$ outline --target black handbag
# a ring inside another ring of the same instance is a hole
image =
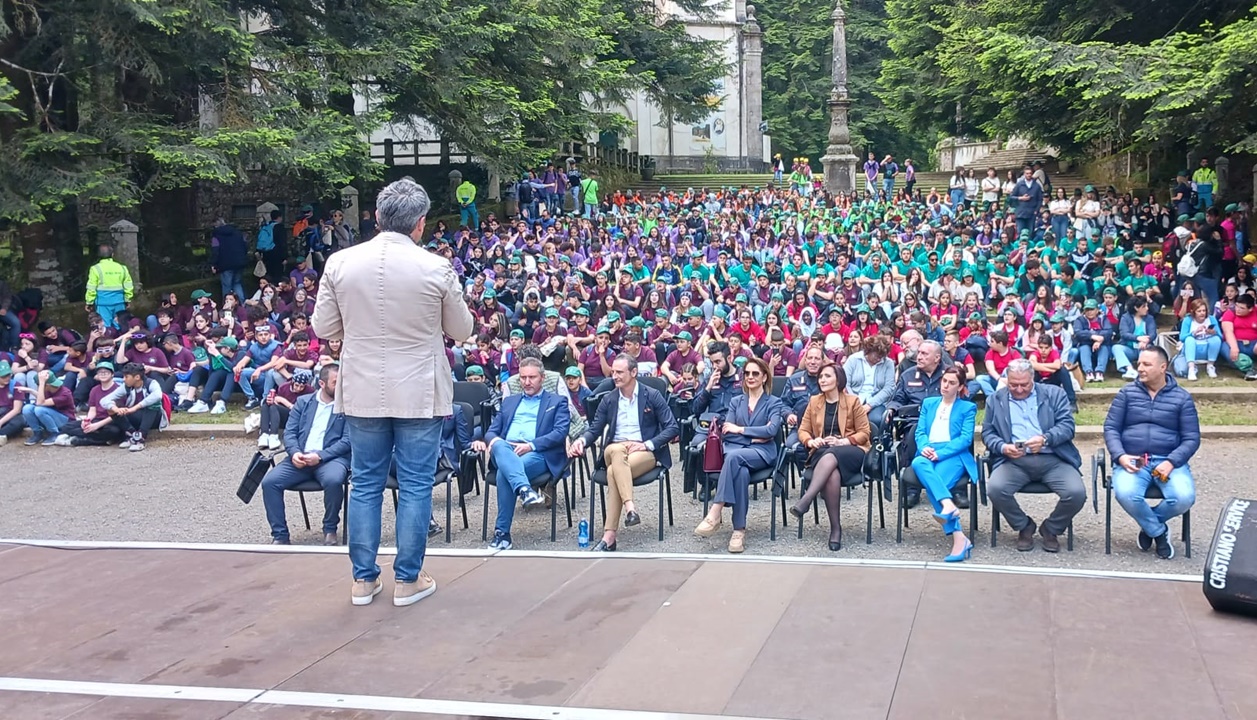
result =
[[[274,464],[273,455],[268,455],[261,452],[255,452],[242,479],[236,494],[245,504],[250,503],[264,477]]]

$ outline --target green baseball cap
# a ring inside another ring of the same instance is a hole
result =
[[[577,308],[574,312],[575,315],[588,317],[591,314],[588,308],[582,306],[582,307]]]
[[[567,368],[564,372],[564,376],[570,378],[581,378],[581,372],[579,368],[575,366]]]
[[[694,340],[692,334],[687,331],[680,331],[676,336],[676,340],[683,340],[691,342]]]
[[[1226,205],[1224,209],[1224,213],[1228,214],[1236,212],[1240,209],[1237,203],[1231,203]]]
[[[728,311],[723,307],[717,307],[714,312],[714,316],[721,319],[727,319],[728,315]]]
[[[622,317],[618,311],[612,311],[607,314],[606,319],[608,323],[620,321]]]
[[[1119,294],[1116,288],[1110,286],[1103,289],[1102,294],[1106,296],[1111,295],[1116,297]]]
[[[8,377],[12,375],[12,368],[10,363],[6,361],[0,361],[0,377]]]
[[[748,296],[744,293],[738,293],[735,298],[735,302],[748,302]]]
[[[115,371],[115,366],[110,361],[101,361],[96,363],[94,372],[98,372],[104,370],[111,372]],[[5,367],[0,367],[0,376],[6,375],[3,371]]]
[[[662,308],[657,308],[654,313],[656,318],[667,318],[669,313],[666,309]]]
[[[524,339],[524,334],[523,330],[519,329],[513,329],[510,333],[510,338],[517,338]]]
[[[649,325],[648,321],[644,318],[640,316],[632,318],[627,323],[629,327],[636,328],[644,328]]]
[[[609,335],[611,330],[605,325],[600,325],[596,330],[596,334],[600,335],[605,334]]]
[[[551,307],[552,308],[547,308],[544,314],[544,317],[549,318],[553,317],[558,319],[559,315],[559,311],[555,308]]]
[[[1066,317],[1062,312],[1058,311],[1053,313],[1049,320],[1049,322],[1053,324],[1062,323],[1062,324],[1066,322]]]
[[[984,313],[978,311],[974,311],[968,316],[968,320],[972,321],[973,320],[983,320],[985,317]]]
[[[496,291],[492,289],[488,289],[483,292],[482,297],[484,299],[496,299]]]
[[[190,296],[192,300],[199,300],[199,299],[211,297],[210,293],[202,289],[193,290]]]
[[[236,338],[232,336],[227,336],[217,341],[216,347],[220,349],[230,349],[234,350],[238,348],[239,344]]]
[[[466,368],[465,372],[465,376],[484,376],[485,372],[483,368],[479,365],[471,365]]]
[[[1098,309],[1099,305],[1097,301],[1093,297],[1085,301],[1083,308],[1085,310]]]
[[[704,316],[703,312],[700,308],[695,306],[690,308],[687,313],[687,317],[700,317],[700,318]]]
[[[1191,221],[1191,217],[1186,214],[1180,214],[1177,218],[1177,222],[1181,224]]]
[[[774,291],[771,295],[770,300],[784,300],[784,297],[782,293],[778,291]]]
[[[52,387],[61,387],[64,382],[64,378],[61,376],[55,374],[51,374],[46,381],[46,385]]]

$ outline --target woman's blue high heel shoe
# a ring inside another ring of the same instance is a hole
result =
[[[973,545],[971,541],[968,541],[963,551],[957,554],[947,556],[944,558],[944,562],[951,563],[956,563],[968,560],[971,556]]]
[[[956,509],[953,513],[949,514],[945,513],[933,513],[934,517],[944,524],[954,520],[958,520],[961,516],[960,510]]]

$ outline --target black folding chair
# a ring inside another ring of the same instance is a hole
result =
[[[305,493],[323,493],[323,486],[316,479],[310,479],[286,489],[298,493],[305,526],[308,532],[312,527],[305,498]],[[350,477],[351,473],[346,476],[343,488],[343,495],[341,513],[342,517],[341,532],[341,545],[347,545],[348,531],[348,508]]]
[[[1092,489],[1093,508],[1098,514],[1098,498],[1099,486],[1105,489],[1105,554],[1111,554],[1113,489],[1106,449],[1101,449],[1092,456]],[[1182,526],[1181,537],[1184,544],[1186,557],[1191,559],[1191,513],[1190,509],[1182,515]],[[1145,495],[1146,499],[1165,500],[1159,483],[1154,482],[1149,484]]]
[[[669,527],[674,525],[671,484],[669,470],[657,461],[655,467],[651,468],[641,475],[633,478],[633,487],[640,487],[658,483],[659,508],[658,540],[662,542],[664,533],[663,510],[666,496],[666,503]],[[607,482],[607,472],[603,458],[603,449],[606,443],[606,434],[604,430],[603,437],[599,438],[592,449],[594,454],[594,470],[590,478],[592,483],[589,495],[590,504],[589,515],[592,522],[595,514],[593,485],[597,487],[602,511],[603,520],[605,525],[607,515],[605,493]]]
[[[975,537],[979,529],[978,503],[987,504],[986,481],[987,455],[975,456],[979,477],[973,478],[966,475],[962,480],[969,506],[970,536]],[[902,542],[903,530],[909,526],[909,510],[905,500],[908,483],[906,472],[912,468],[899,467],[897,472],[899,490],[896,504],[898,517],[896,536],[896,543]],[[896,443],[903,439],[897,438]],[[975,432],[975,447],[977,436]],[[896,454],[896,466],[898,465]]]
[[[555,542],[557,538],[557,507],[558,503],[557,486],[563,486],[563,502],[567,517],[567,525],[569,529],[573,526],[572,517],[572,504],[566,479],[571,470],[571,460],[567,459],[557,478],[546,472],[529,480],[533,488],[544,491],[547,487],[551,487],[551,519],[550,538],[551,542]],[[490,487],[496,487],[497,483],[495,462],[489,461],[485,477],[485,486],[482,522],[482,540],[487,541],[487,534],[489,511],[489,496],[496,493],[489,492]]]
[[[884,499],[880,480],[866,477],[862,474],[849,478],[844,478],[843,486],[846,490],[847,499],[850,500],[852,488],[863,485],[867,488],[866,544],[872,544],[873,521],[872,517],[874,488],[876,484],[880,527],[885,529]],[[797,465],[793,458],[799,447],[797,443],[785,450],[785,454],[791,458],[785,461],[789,467],[786,473],[779,473],[779,484],[775,491],[781,494],[783,526],[788,527],[788,512],[785,498],[787,494],[785,474],[797,472]],[[800,493],[805,492],[811,482],[813,469],[807,466],[800,474]],[[822,502],[818,499],[812,504],[814,524],[819,526],[819,507]],[[803,539],[803,517],[797,518],[797,538]],[[770,537],[775,540],[776,505],[774,504],[772,518],[773,530]],[[879,450],[880,437],[874,440],[873,452]],[[884,473],[886,459],[884,453],[880,456]]]
[[[666,398],[670,395],[671,389],[666,379],[661,377],[651,376],[640,376],[636,379],[644,385],[653,389],[661,393]]]
[[[785,390],[788,386],[788,376],[774,376],[772,382],[772,395],[779,398],[783,395]]]
[[[752,494],[751,501],[758,501],[758,489],[760,485],[764,485],[766,493],[770,487],[769,483],[774,481],[781,471],[786,455],[785,441],[788,432],[784,422],[774,439],[777,446],[777,459],[772,466],[751,473],[749,484]],[[718,478],[718,473],[710,473],[704,472],[704,480],[713,490]],[[703,502],[705,516],[709,508],[710,502],[710,491],[705,496]],[[775,541],[775,503],[773,507],[774,514],[771,536]]]
[[[1048,486],[1039,482],[1033,482],[1023,487],[1018,493],[1039,494],[1055,494]],[[992,504],[991,548],[997,546],[997,536],[1000,530],[1000,513]],[[980,470],[984,470],[988,473],[993,471],[993,455],[988,451],[984,457],[984,462],[979,463]],[[1067,529],[1067,550],[1072,552],[1074,548],[1074,531],[1072,517]]]

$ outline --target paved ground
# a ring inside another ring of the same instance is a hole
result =
[[[266,543],[270,538],[259,496],[246,507],[234,495],[252,449],[248,441],[237,439],[158,441],[138,455],[111,448],[28,448],[11,444],[0,449],[1,538]],[[974,559],[983,563],[1186,573],[1200,571],[1222,502],[1233,496],[1257,497],[1250,474],[1242,469],[1257,466],[1257,448],[1245,441],[1208,441],[1193,464],[1198,484],[1198,503],[1193,513],[1194,558],[1178,557],[1166,563],[1134,547],[1135,524],[1114,505],[1114,555],[1103,555],[1103,496],[1098,516],[1088,506],[1076,519],[1077,540],[1075,553],[1015,552],[1009,532],[1002,533],[999,548],[989,548],[990,508],[982,508]],[[894,542],[893,508],[888,504],[887,529],[875,529],[873,545],[864,544],[866,498],[861,488],[842,509],[846,535],[841,557],[919,560],[940,559],[949,548],[924,508],[914,509],[902,545]],[[691,533],[701,517],[701,504],[681,494],[679,477],[674,484],[675,527],[666,529],[663,543],[656,540],[657,493],[648,486],[638,500],[643,524],[620,534],[620,550],[656,552],[724,552],[728,537],[728,516],[724,532],[707,541]],[[747,553],[828,556],[824,510],[819,528],[806,520],[803,541],[796,538],[793,527],[769,542],[769,502],[763,494],[751,507]],[[549,511],[520,512],[516,515],[514,542],[521,549],[576,549],[576,535],[560,511],[558,543],[549,543]],[[482,497],[468,496],[471,529],[462,531],[455,504],[453,547],[481,547]],[[308,498],[315,517],[315,532],[305,532],[295,494],[287,504],[294,542],[316,542],[321,504],[319,496]],[[1032,517],[1041,519],[1049,509],[1046,499],[1030,496],[1022,503]],[[391,544],[392,508],[385,502],[385,544]],[[588,500],[579,503],[573,521],[588,514]],[[434,497],[440,514],[444,511],[444,490]],[[1095,445],[1082,447],[1085,457]]]

